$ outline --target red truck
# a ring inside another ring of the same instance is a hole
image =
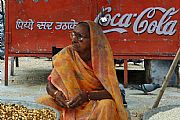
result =
[[[5,43],[6,50],[5,53],[5,85],[8,85],[8,57],[12,56],[15,57],[52,57],[53,48],[63,48],[71,43],[69,37],[69,33],[79,21],[88,20],[94,21],[101,25],[104,32],[108,38],[113,50],[114,57],[124,59],[124,84],[128,85],[127,70],[127,59],[173,59],[180,45],[179,32],[179,0],[140,0],[136,1],[124,0],[6,0],[6,8],[5,12],[6,16]]]

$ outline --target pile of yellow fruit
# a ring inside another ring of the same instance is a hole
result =
[[[56,120],[56,113],[52,110],[47,108],[41,109],[29,109],[26,107],[22,105],[16,104],[6,104],[0,103],[0,120]]]

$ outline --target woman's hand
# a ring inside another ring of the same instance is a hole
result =
[[[53,97],[58,105],[64,108],[67,108],[67,105],[66,98],[63,93],[64,92],[58,91],[58,89],[50,82],[52,81],[48,81],[47,87],[46,88],[49,95]]]
[[[79,106],[88,101],[89,101],[88,97],[88,93],[85,91],[81,91],[81,93],[72,100],[69,102],[68,103],[68,107],[70,108],[74,108]]]
[[[90,100],[97,100],[108,99],[112,99],[112,97],[110,93],[106,90],[97,90],[99,91],[95,91],[87,92],[83,91],[77,96],[72,100],[69,102],[67,104],[69,108],[73,108],[77,107],[81,105],[85,102],[89,101]]]
[[[57,91],[57,92],[54,96],[54,98],[57,104],[62,107],[65,108],[67,108],[67,105],[66,98],[62,92],[61,91]]]

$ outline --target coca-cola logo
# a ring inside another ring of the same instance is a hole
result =
[[[98,14],[94,21],[98,21],[101,25],[105,27],[109,25],[113,27],[111,29],[107,29],[103,31],[104,33],[115,32],[124,33],[128,32],[126,28],[129,28],[131,25],[133,28],[133,32],[137,34],[141,34],[145,32],[149,33],[150,34],[155,33],[159,35],[173,35],[177,32],[176,31],[177,20],[173,20],[172,18],[177,12],[178,14],[179,9],[177,10],[173,7],[167,9],[160,7],[153,7],[147,8],[140,13],[139,15],[136,13],[129,13],[121,15],[122,14],[118,13],[113,16],[111,14],[112,8],[110,7],[106,7],[104,10],[105,15],[103,16],[107,18],[108,19],[104,22],[100,21],[100,19],[101,13]],[[157,11],[160,11],[162,14],[161,18],[157,20],[153,20],[152,22],[153,17],[155,16]],[[134,23],[132,23],[132,20],[134,17],[135,19]],[[151,18],[151,23],[150,21]]]

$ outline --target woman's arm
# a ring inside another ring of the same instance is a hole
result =
[[[97,90],[99,91],[95,91],[87,92],[88,96],[88,99],[91,100],[95,100],[108,99],[112,99],[112,97],[110,93],[106,90]]]
[[[67,108],[67,105],[66,98],[62,92],[63,91],[59,91],[51,82],[52,81],[48,81],[48,83],[46,89],[48,94],[54,98],[57,104],[64,108]]]
[[[100,90],[96,91],[93,91],[89,92],[85,91],[81,91],[81,93],[72,100],[69,102],[68,101],[68,105],[70,108],[74,108],[77,107],[81,105],[85,102],[92,100],[97,100],[108,99],[112,99],[112,97],[110,93],[106,90]]]
[[[52,81],[48,81],[48,83],[46,87],[47,92],[50,96],[55,97],[54,94],[57,90],[57,88],[50,82]]]

